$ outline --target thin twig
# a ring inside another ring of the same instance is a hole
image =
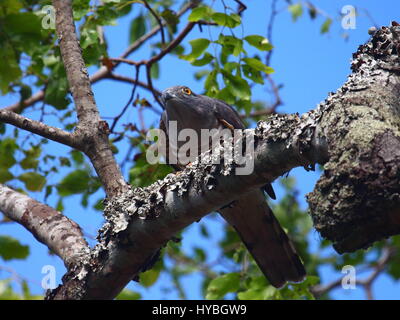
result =
[[[277,12],[276,8],[277,2],[279,0],[273,0],[271,3],[271,11],[267,29],[267,38],[270,43],[272,41],[273,29],[275,18],[278,12]],[[273,52],[273,49],[267,52],[266,59],[266,65],[269,66],[270,66],[271,57]]]
[[[135,82],[134,83],[129,100],[128,101],[120,113],[115,117],[110,129],[110,132],[114,132],[113,131],[116,125],[119,120],[124,114],[133,101],[134,97],[138,82],[140,67],[141,66],[136,66]]]
[[[142,0],[144,5],[150,12],[156,20],[159,26],[161,33],[161,38],[162,44],[165,44],[165,38],[163,24],[160,18],[150,6],[146,0]]]
[[[385,269],[388,263],[393,256],[397,253],[397,249],[392,247],[386,246],[383,250],[381,255],[376,264],[368,266],[373,270],[369,277],[360,280],[356,278],[356,284],[363,286],[363,287],[366,292],[366,296],[368,300],[373,300],[372,285],[377,278]],[[340,278],[328,284],[323,286],[319,285],[313,287],[311,290],[315,297],[320,297],[334,289],[342,285],[342,278]]]
[[[238,2],[238,5],[237,14],[240,15],[247,9],[247,7],[242,1],[238,0],[234,0],[237,4]]]

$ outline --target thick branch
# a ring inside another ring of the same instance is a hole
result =
[[[313,192],[308,195],[308,200],[315,227],[325,237],[332,241],[336,250],[341,253],[353,251],[370,246],[374,242],[400,232],[400,28],[395,22],[392,27],[383,27],[374,34],[370,41],[360,47],[353,56],[352,67],[353,72],[346,83],[335,93],[330,95],[320,107],[328,109],[321,124],[321,129],[326,137],[329,148],[330,160],[324,167],[325,171]]]
[[[9,218],[23,225],[29,231],[33,234],[38,241],[46,245],[49,249],[60,257],[68,268],[82,264],[83,259],[89,256],[90,249],[84,238],[81,230],[77,224],[49,206],[42,204],[31,198],[15,191],[1,184],[0,185],[0,211]]]
[[[101,230],[99,242],[93,253],[93,260],[96,264],[86,265],[87,277],[81,281],[68,281],[53,293],[56,299],[111,299],[132,279],[151,265],[159,249],[180,230],[209,213],[243,196],[244,192],[259,188],[297,166],[310,166],[317,161],[324,162],[327,157],[326,145],[314,133],[320,115],[311,112],[301,118],[297,115],[273,116],[270,122],[260,122],[255,132],[256,147],[254,155],[254,171],[248,175],[238,175],[234,173],[236,166],[232,163],[221,165],[213,165],[202,162],[195,162],[178,174],[171,174],[147,188],[131,190],[120,197],[112,199],[108,202],[105,212],[107,222]],[[72,273],[67,278],[76,279]]]
[[[177,175],[172,174],[148,187],[135,189],[109,201],[105,211],[107,222],[101,229],[99,243],[93,252],[92,263],[86,265],[86,275],[79,280],[73,273],[69,274],[65,283],[53,293],[55,298],[112,298],[132,279],[140,272],[152,266],[159,250],[177,232],[206,214],[238,199],[246,192],[262,186],[298,166],[312,169],[315,163],[326,163],[324,175],[309,200],[316,228],[324,235],[336,242],[336,247],[354,250],[396,233],[400,233],[400,193],[399,186],[400,158],[399,75],[400,27],[383,28],[367,45],[360,48],[353,65],[354,73],[346,84],[317,108],[303,115],[272,115],[268,122],[259,122],[255,135],[254,171],[247,175],[238,175],[233,172],[238,167],[230,161],[215,166],[204,162],[194,162]]]

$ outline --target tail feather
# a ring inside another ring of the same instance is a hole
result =
[[[306,274],[305,269],[293,245],[266,202],[265,196],[261,190],[257,190],[246,194],[239,199],[232,206],[219,210],[224,219],[234,227],[261,270],[273,286],[278,288],[284,286],[288,281],[297,282],[303,281]]]

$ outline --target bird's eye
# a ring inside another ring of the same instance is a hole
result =
[[[182,92],[188,95],[191,95],[192,91],[188,88],[186,87],[182,89]]]

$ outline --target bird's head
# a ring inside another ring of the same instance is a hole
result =
[[[198,95],[194,93],[191,89],[185,86],[175,86],[168,88],[162,92],[161,98],[163,103],[165,107],[170,104],[182,103],[183,104],[190,105],[194,102],[196,101],[196,97],[198,97]]]
[[[165,113],[168,120],[175,120],[184,128],[197,128],[195,127],[207,128],[216,121],[214,116],[213,118],[213,106],[215,103],[214,99],[210,98],[210,97],[194,93],[191,89],[186,86],[174,86],[167,89],[162,92],[161,99],[165,107]]]

